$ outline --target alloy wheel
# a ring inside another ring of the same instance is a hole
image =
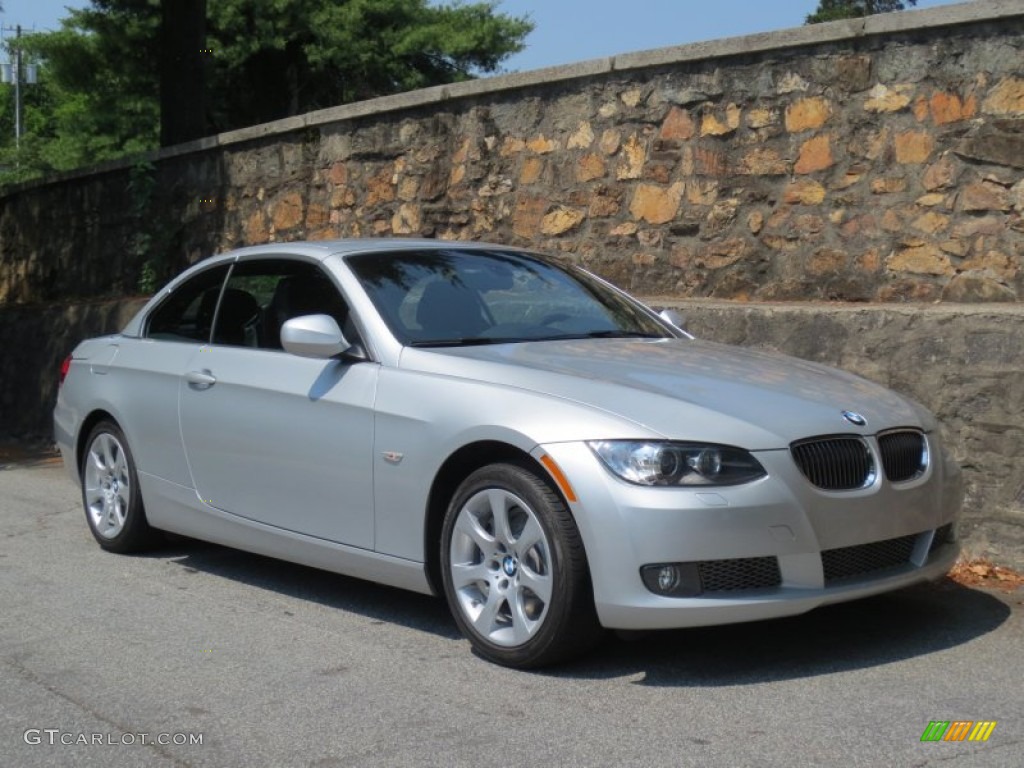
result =
[[[542,625],[547,615],[553,589],[551,546],[536,513],[523,499],[505,489],[491,488],[476,493],[465,502],[456,519],[450,543],[450,574],[459,609],[475,632],[496,645],[507,647],[520,646],[533,637]]]
[[[130,510],[131,484],[128,460],[123,447],[115,436],[104,431],[95,437],[89,447],[85,463],[84,482],[84,494],[86,507],[94,529],[98,535],[108,539],[116,538],[124,528]]]

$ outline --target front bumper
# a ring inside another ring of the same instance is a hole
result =
[[[955,521],[963,497],[959,470],[930,439],[933,461],[923,478],[893,486],[880,477],[871,487],[855,491],[829,492],[816,489],[800,474],[787,449],[756,453],[769,476],[747,485],[698,489],[639,487],[613,477],[583,442],[542,445],[534,455],[550,454],[571,483],[578,500],[570,505],[586,547],[598,616],[603,626],[615,629],[660,629],[732,623],[801,614],[822,605],[861,598],[941,577],[956,560]],[[748,586],[730,579],[693,597],[666,597],[649,590],[640,575],[643,566],[666,563],[709,564],[741,572],[747,563],[770,564],[777,577],[769,586]]]

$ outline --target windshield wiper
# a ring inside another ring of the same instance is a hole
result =
[[[513,338],[466,337],[452,339],[428,340],[413,341],[408,345],[412,347],[451,347],[513,343],[530,340],[531,339]]]
[[[575,338],[670,338],[664,335],[655,333],[639,331],[615,330],[602,330],[589,332],[572,337]]]
[[[409,347],[451,347],[551,341],[572,340],[595,338],[655,338],[662,339],[670,337],[655,333],[639,331],[613,330],[603,330],[581,333],[531,337],[462,337],[453,339],[421,340],[410,342]]]

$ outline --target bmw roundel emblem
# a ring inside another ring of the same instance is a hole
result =
[[[867,422],[866,418],[858,413],[850,411],[843,411],[842,414],[843,418],[848,422],[856,426],[865,426]]]

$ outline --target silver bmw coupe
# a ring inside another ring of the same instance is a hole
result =
[[[187,270],[151,299],[119,334],[81,342],[65,362],[54,416],[56,441],[81,494],[87,522],[100,547],[118,553],[150,548],[167,531],[421,592],[444,595],[456,622],[480,656],[522,669],[550,664],[587,651],[606,629],[674,628],[782,617],[940,577],[958,556],[956,521],[963,496],[959,469],[940,445],[933,416],[912,401],[854,375],[800,360],[702,341],[579,266],[499,245],[412,240],[355,240],[258,246],[211,257]]]

